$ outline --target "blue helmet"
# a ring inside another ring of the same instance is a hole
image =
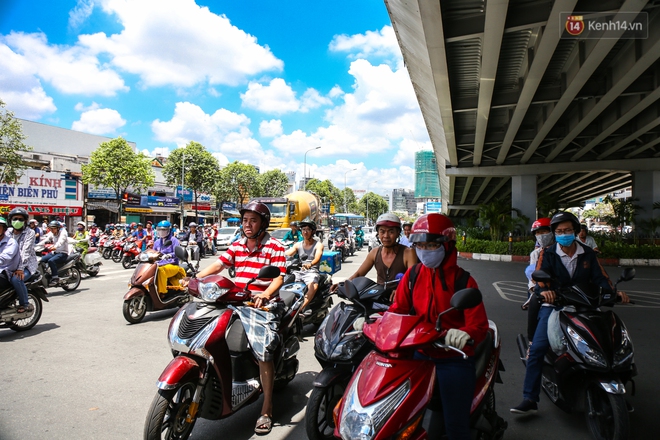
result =
[[[162,221],[161,221],[157,224],[157,228],[171,228],[171,224],[169,221],[165,220]]]

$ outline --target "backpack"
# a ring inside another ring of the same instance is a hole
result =
[[[459,273],[454,282],[454,292],[461,290],[466,288],[470,275],[471,274],[467,271],[458,266]],[[411,273],[408,281],[409,291],[411,295],[419,272],[421,263],[416,263],[411,269]],[[411,312],[410,314],[414,315],[414,310],[411,306]]]

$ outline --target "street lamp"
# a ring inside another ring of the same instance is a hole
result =
[[[306,186],[306,156],[309,151],[311,151],[316,150],[321,148],[321,146],[317,146],[317,147],[307,150],[304,155],[304,164],[303,183],[303,191],[305,190]]]
[[[357,168],[355,169],[349,170],[344,173],[344,210],[345,214],[347,212],[346,193],[346,177],[347,173],[353,171],[357,170]]]
[[[371,183],[378,183],[378,181],[373,181],[375,182],[368,182],[367,187],[367,191],[365,195],[366,214],[367,218],[367,226],[371,225],[370,224],[369,215],[368,198],[366,198],[368,195],[369,191],[369,187]]]

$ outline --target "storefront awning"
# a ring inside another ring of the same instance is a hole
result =
[[[92,202],[88,202],[87,207],[88,211],[91,210],[107,210],[114,213],[118,213],[118,203],[110,201],[100,202],[102,201],[96,201]]]

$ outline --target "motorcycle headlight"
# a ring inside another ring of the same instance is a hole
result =
[[[221,296],[226,293],[230,289],[222,289],[218,287],[215,283],[199,283],[198,288],[200,296],[204,301],[213,302],[217,300]]]
[[[629,360],[633,355],[633,345],[626,328],[621,328],[621,343],[620,347],[614,354],[614,362],[615,366],[620,365]]]
[[[148,262],[149,260],[149,255],[145,252],[138,254],[138,260],[141,262]]]
[[[585,361],[592,365],[602,367],[607,367],[607,363],[602,353],[592,348],[576,331],[569,326],[566,326],[567,332],[575,349],[581,354]]]
[[[333,360],[338,360],[338,361],[351,359],[358,350],[363,346],[365,342],[365,338],[361,336],[355,335],[351,335],[340,341],[334,349],[330,358]]]
[[[357,392],[357,386],[362,370],[355,377],[351,386],[345,395],[345,401],[340,421],[340,435],[343,440],[371,440],[408,394],[410,390],[410,381],[408,380],[383,399],[371,405],[364,407],[360,404]]]

